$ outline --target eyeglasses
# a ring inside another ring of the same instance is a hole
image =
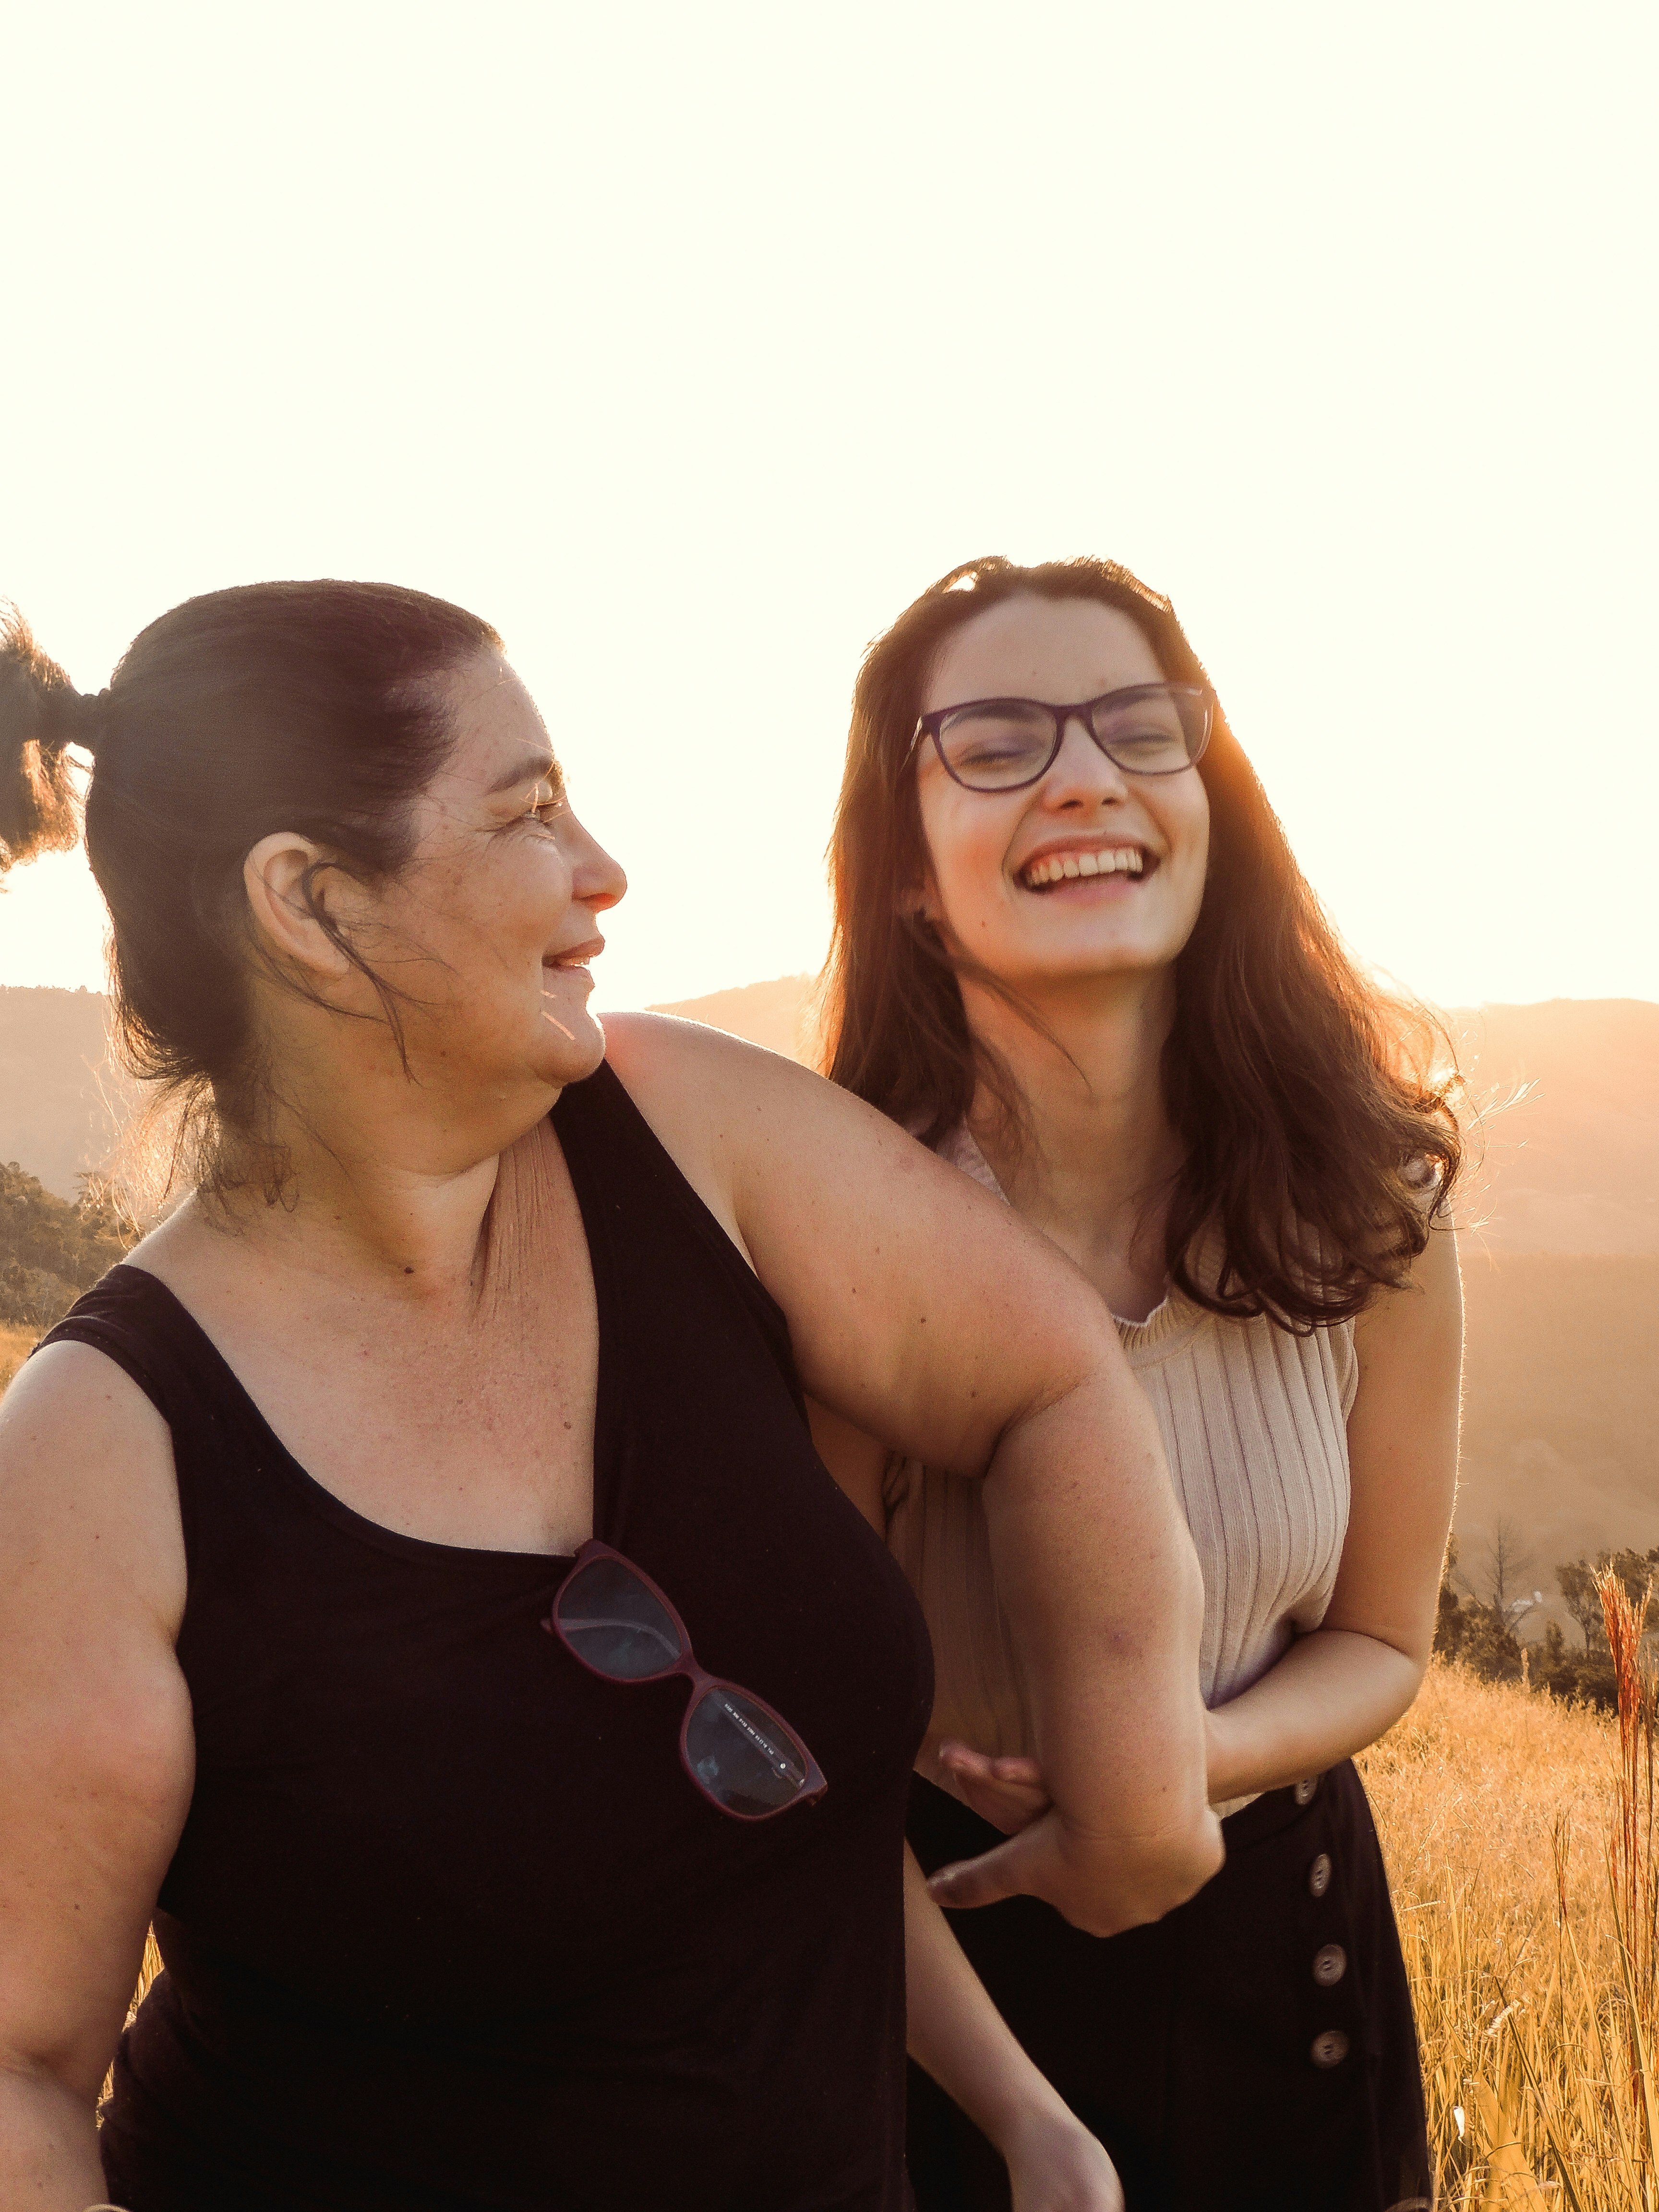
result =
[[[550,1615],[542,1623],[587,1670],[609,1681],[636,1683],[684,1675],[693,1693],[680,1729],[679,1756],[692,1782],[720,1810],[738,1820],[758,1820],[823,1796],[828,1783],[805,1745],[776,1711],[751,1692],[709,1674],[697,1663],[684,1621],[660,1589],[624,1556],[594,1539],[579,1549],[574,1567],[556,1593]]]
[[[1039,782],[1057,759],[1070,720],[1079,718],[1097,747],[1122,771],[1139,775],[1168,775],[1195,765],[1206,747],[1213,720],[1214,695],[1201,686],[1158,683],[1121,689],[1085,702],[1063,706],[1018,698],[977,700],[934,711],[918,719],[908,760],[925,738],[930,738],[945,770],[960,786],[973,791],[1006,793]]]

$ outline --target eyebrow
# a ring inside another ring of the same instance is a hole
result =
[[[557,760],[550,754],[538,753],[524,756],[489,787],[488,796],[498,795],[528,782],[547,780],[557,786],[562,782],[562,775]]]

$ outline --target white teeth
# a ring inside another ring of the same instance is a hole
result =
[[[1028,887],[1038,888],[1066,879],[1092,878],[1121,872],[1139,877],[1144,872],[1144,856],[1137,848],[1120,847],[1093,852],[1054,855],[1032,862],[1022,872],[1022,878]]]

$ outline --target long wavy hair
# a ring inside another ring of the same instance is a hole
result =
[[[1443,1032],[1425,1010],[1384,996],[1351,961],[1301,871],[1257,777],[1219,708],[1200,766],[1211,816],[1209,871],[1194,932],[1176,961],[1176,1013],[1161,1066],[1166,1109],[1184,1154],[1168,1206],[1164,1247],[1170,1282],[1203,1308],[1232,1317],[1262,1316],[1297,1334],[1357,1316],[1381,1287],[1399,1287],[1447,1206],[1462,1162],[1455,1066]],[[993,556],[963,564],[928,588],[866,652],[855,690],[847,759],[830,851],[835,927],[822,990],[825,1069],[831,1078],[935,1145],[981,1098],[1017,1133],[1026,1123],[1017,1073],[969,1028],[957,969],[930,923],[907,908],[927,864],[910,750],[928,674],[944,640],[990,607],[1020,595],[1097,601],[1128,615],[1146,635],[1167,681],[1209,683],[1169,603],[1118,564],[1087,558],[1024,568]]]

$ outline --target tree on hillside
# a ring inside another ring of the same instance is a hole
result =
[[[1486,1555],[1487,1595],[1490,1604],[1500,1613],[1507,1615],[1510,1602],[1533,1565],[1533,1555],[1515,1521],[1500,1515],[1496,1521]]]
[[[1568,1610],[1583,1634],[1586,1655],[1606,1651],[1607,1643],[1601,1602],[1595,1586],[1595,1574],[1612,1566],[1632,1605],[1639,1607],[1659,1573],[1659,1545],[1643,1553],[1626,1547],[1616,1552],[1602,1550],[1593,1562],[1582,1559],[1559,1565],[1554,1571]]]
[[[1458,1657],[1464,1628],[1462,1601],[1455,1585],[1459,1546],[1455,1534],[1448,1538],[1437,1602],[1437,1622],[1432,1649],[1438,1655],[1449,1658]]]
[[[1639,1608],[1659,1575],[1659,1545],[1643,1553],[1626,1547],[1613,1553],[1609,1563],[1623,1585],[1632,1605]]]
[[[1522,1673],[1522,1650],[1501,1605],[1486,1603],[1475,1595],[1462,1596],[1454,1584],[1458,1573],[1458,1547],[1455,1536],[1449,1539],[1440,1589],[1433,1650],[1441,1656],[1459,1661],[1484,1680],[1520,1680]]]
[[[1562,1699],[1581,1701],[1608,1711],[1617,1711],[1617,1680],[1605,1639],[1600,1651],[1579,1655],[1569,1653],[1560,1625],[1552,1620],[1547,1624],[1531,1668],[1531,1683],[1534,1689],[1546,1689]]]
[[[1554,1573],[1566,1607],[1582,1632],[1587,1656],[1598,1648],[1598,1642],[1606,1643],[1601,1601],[1593,1582],[1595,1569],[1583,1559],[1558,1565]]]
[[[1519,1681],[1522,1673],[1522,1647],[1500,1607],[1472,1601],[1464,1608],[1464,1619],[1458,1656],[1476,1674],[1485,1680]]]
[[[123,1257],[135,1238],[133,1227],[106,1194],[88,1187],[73,1204],[45,1189],[37,1178],[12,1162],[0,1165],[0,1321],[44,1330],[58,1320],[83,1290]]]

